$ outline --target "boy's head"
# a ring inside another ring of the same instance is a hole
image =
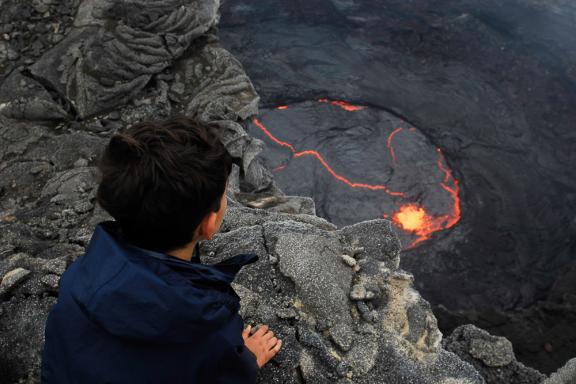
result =
[[[144,122],[133,126],[122,133],[114,135],[105,149],[100,166],[102,176],[97,195],[98,202],[119,224],[126,239],[131,243],[142,248],[165,252],[181,248],[191,242],[196,234],[207,226],[220,226],[226,201],[226,182],[232,167],[232,159],[223,145],[206,126],[185,117],[178,117],[164,122]]]

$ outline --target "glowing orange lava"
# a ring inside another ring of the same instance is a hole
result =
[[[272,172],[278,172],[284,169],[288,165],[283,164],[278,166],[273,169],[272,168]]]
[[[289,108],[288,106],[284,105],[276,107],[276,109],[281,110],[285,110]]]
[[[396,128],[388,137],[387,142],[387,146],[389,149],[394,164],[396,164],[396,157],[394,149],[392,145],[392,141],[395,135],[401,131],[403,129],[400,127],[398,128]]]
[[[410,249],[431,237],[433,233],[453,227],[461,219],[461,204],[459,194],[459,182],[452,175],[452,171],[443,165],[445,160],[441,149],[436,148],[439,158],[437,162],[438,167],[444,174],[444,180],[438,185],[451,195],[453,202],[451,210],[448,214],[437,216],[430,216],[424,208],[412,203],[402,205],[398,211],[393,214],[393,223],[404,230],[414,234],[418,237],[406,248]]]
[[[444,175],[443,180],[438,185],[449,194],[453,201],[450,212],[444,215],[435,216],[428,213],[425,208],[413,202],[402,203],[399,209],[391,214],[384,213],[383,218],[390,218],[394,224],[404,231],[417,236],[406,249],[410,249],[431,237],[435,232],[453,227],[461,219],[461,204],[459,195],[460,189],[458,180],[453,177],[452,172],[445,164],[445,158],[440,148],[436,148],[439,157],[437,161],[438,168]],[[298,158],[306,156],[311,156],[317,159],[324,168],[336,179],[350,187],[382,191],[395,198],[408,198],[404,192],[393,191],[384,185],[376,185],[354,182],[335,172],[318,151],[312,150],[297,151],[293,145],[277,138],[264,126],[260,120],[254,118],[253,123],[273,142],[288,149],[292,154],[293,158]],[[351,105],[343,101],[333,101],[326,99],[319,99],[317,102],[328,103],[349,111],[357,111],[366,107]],[[392,145],[393,138],[403,130],[399,126],[387,137],[387,143],[394,165],[398,161]],[[273,169],[274,173],[286,168],[287,164],[283,164]],[[410,127],[408,132],[416,132],[416,128]],[[276,109],[288,109],[288,106],[281,106]]]
[[[358,183],[349,181],[348,179],[342,176],[337,174],[327,163],[324,159],[317,151],[311,150],[306,150],[294,153],[294,157],[297,158],[308,155],[313,156],[317,159],[332,176],[338,180],[354,188],[361,188],[373,190],[381,190],[385,192],[390,196],[405,197],[405,194],[402,192],[398,192],[392,191],[383,185],[374,185],[363,183]]]
[[[338,174],[332,169],[321,155],[317,151],[311,150],[296,151],[296,149],[290,144],[280,140],[273,136],[267,128],[255,117],[252,122],[267,136],[274,142],[289,149],[293,153],[293,157],[297,158],[305,156],[314,156],[321,164],[334,178],[354,188],[361,188],[373,190],[381,190],[392,196],[405,197],[404,193],[392,191],[383,185],[373,185],[369,184],[352,182],[346,178]],[[279,166],[274,169],[278,170]],[[283,166],[280,170],[284,168]]]
[[[325,98],[320,98],[322,99],[318,99],[318,102],[324,103],[328,103],[339,107],[347,111],[354,112],[352,111],[357,111],[365,109],[367,107],[361,106],[353,105],[343,101],[334,100],[330,100]]]
[[[279,145],[287,148],[291,150],[291,152],[296,152],[295,148],[290,144],[286,142],[280,140],[273,136],[265,126],[256,118],[255,119],[254,117],[253,122],[260,130],[274,142]]]
[[[415,204],[406,204],[401,207],[399,211],[394,214],[393,218],[394,222],[400,226],[405,230],[411,232],[416,232],[421,230],[426,227],[431,218],[422,207],[419,207]]]

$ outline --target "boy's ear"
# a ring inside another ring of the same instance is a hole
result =
[[[217,230],[217,224],[218,216],[216,212],[210,211],[204,218],[199,225],[198,231],[198,235],[200,239],[210,240],[214,234]]]

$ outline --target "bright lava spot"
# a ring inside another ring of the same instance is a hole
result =
[[[451,206],[451,210],[448,214],[435,216],[429,215],[423,207],[420,207],[413,203],[402,205],[399,211],[394,212],[392,222],[404,231],[414,233],[418,237],[408,245],[407,249],[411,249],[422,242],[429,239],[435,232],[448,229],[452,227],[458,223],[461,217],[461,205],[459,193],[460,192],[459,183],[452,175],[452,171],[443,164],[445,160],[441,149],[436,148],[439,158],[437,162],[438,169],[445,175],[443,181],[439,183],[440,187],[450,195],[453,201]],[[384,215],[385,219],[388,216]]]
[[[393,218],[394,222],[407,231],[414,232],[420,232],[425,229],[428,222],[430,222],[430,218],[424,209],[414,204],[408,204],[401,207],[399,211],[395,213]]]
[[[333,178],[353,188],[365,189],[382,191],[394,199],[408,200],[395,212],[382,214],[384,218],[391,218],[393,224],[408,233],[417,236],[405,249],[410,249],[431,237],[435,232],[448,229],[457,224],[461,217],[461,209],[459,181],[452,175],[452,170],[448,168],[443,154],[440,148],[435,148],[438,155],[437,165],[438,169],[443,175],[443,180],[437,184],[449,194],[453,202],[448,213],[444,215],[430,215],[425,208],[409,200],[408,196],[402,191],[392,191],[387,186],[353,182],[335,171],[318,151],[308,149],[298,150],[291,144],[276,137],[268,130],[260,120],[254,118],[253,123],[258,128],[273,142],[289,150],[292,154],[292,158],[298,158],[306,156],[310,156],[316,159]],[[402,132],[416,132],[416,128],[411,127],[404,131],[398,126],[388,137],[386,141],[393,164],[397,166],[397,159],[393,144],[394,137]],[[351,112],[357,111],[367,108],[363,106],[352,105],[345,102],[326,99],[318,99],[317,102],[330,104]],[[278,172],[286,168],[288,164],[281,164],[271,171]],[[289,108],[284,105],[275,108],[281,111]]]

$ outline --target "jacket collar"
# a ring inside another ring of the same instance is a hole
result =
[[[98,224],[94,235],[101,231],[104,236],[109,237],[121,247],[132,251],[125,254],[132,255],[136,254],[158,260],[185,276],[191,281],[211,281],[215,283],[230,284],[243,266],[254,263],[258,260],[258,255],[250,253],[244,254],[239,254],[215,264],[202,264],[200,261],[199,245],[197,244],[194,250],[194,254],[192,260],[188,261],[177,258],[161,252],[140,248],[129,243],[122,237],[120,229],[116,221],[108,221]]]

